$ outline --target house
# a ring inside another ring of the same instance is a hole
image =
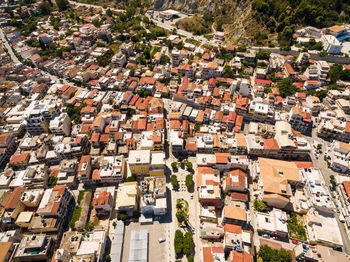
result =
[[[268,213],[258,213],[256,214],[257,226],[257,230],[262,234],[269,234],[269,235],[278,237],[282,239],[284,239],[288,238],[288,232],[287,213],[279,209],[274,208]]]
[[[37,214],[42,218],[37,222],[42,223],[42,226],[43,227],[39,226],[38,231],[40,232],[41,229],[45,228],[45,223],[48,225],[52,225],[55,231],[60,231],[66,220],[68,214],[68,210],[70,205],[73,198],[72,194],[68,188],[64,186],[56,186],[50,189],[46,189],[37,211]],[[48,221],[43,223],[42,222],[46,220]]]
[[[53,247],[53,241],[52,237],[44,234],[30,234],[32,235],[27,235],[23,237],[20,243],[17,248],[13,258],[17,261],[48,261],[51,256],[52,251]]]
[[[229,171],[224,179],[223,187],[224,187],[225,192],[229,192],[233,191],[238,192],[245,192],[248,188],[248,178],[247,173],[246,173],[240,169],[234,169],[236,170]]]
[[[257,170],[256,177],[252,178],[256,181],[261,196],[263,201],[267,203],[269,206],[279,208],[286,209],[291,208],[290,198],[292,194],[291,188],[299,183],[301,178],[298,169],[297,165],[293,162],[291,162],[280,160],[264,158],[259,157],[257,164],[259,166],[259,170]]]
[[[92,203],[93,207],[96,212],[97,216],[108,216],[112,210],[113,206],[114,194],[114,187],[109,188],[97,188],[94,194],[94,197]],[[113,192],[108,192],[111,191]]]
[[[203,205],[212,205],[216,207],[218,207],[221,201],[220,184],[220,178],[219,171],[209,167],[198,167],[197,170],[196,186],[197,186],[199,193],[199,202]]]
[[[139,197],[140,193],[137,184],[137,182],[126,182],[124,183],[119,185],[117,192],[116,202],[116,206],[115,209],[120,213],[124,213],[128,215],[129,216],[133,216],[134,213],[138,210],[139,202]]]
[[[224,262],[225,260],[225,255],[224,248],[222,247],[218,247],[204,246],[201,248],[200,261],[201,262],[211,262],[215,261]]]
[[[4,205],[4,209],[3,220],[2,218],[3,223],[7,223],[10,224],[15,222],[18,216],[25,208],[25,206],[20,200],[24,191],[25,191],[25,187],[16,187],[12,192],[5,206]]]
[[[226,224],[239,225],[243,227],[246,227],[248,223],[247,218],[246,210],[243,209],[239,207],[233,206],[225,206],[222,213],[222,220],[224,225]]]

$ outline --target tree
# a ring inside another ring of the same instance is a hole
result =
[[[305,241],[307,240],[306,231],[302,223],[298,221],[298,216],[296,213],[292,212],[290,215],[290,219],[288,222],[288,227],[289,233],[291,237],[296,238],[300,240]]]
[[[177,209],[181,210],[183,207],[183,203],[182,205],[181,201],[178,201],[176,204],[176,209]]]
[[[340,79],[341,73],[343,69],[343,66],[341,64],[337,64],[335,65],[330,67],[328,74],[332,82],[335,82]]]
[[[49,15],[51,13],[52,9],[50,5],[47,1],[42,1],[39,6],[39,8],[42,14],[45,15]]]
[[[91,222],[88,222],[86,225],[85,229],[87,230],[85,231],[89,231],[89,232],[93,230],[95,225]]]
[[[117,220],[122,220],[123,221],[127,219],[128,217],[128,215],[124,213],[118,213],[117,216]]]
[[[253,204],[256,211],[261,212],[266,212],[267,210],[267,205],[261,200],[255,200]]]
[[[194,257],[192,256],[188,256],[187,258],[187,262],[194,262]]]
[[[183,250],[184,254],[189,255],[191,255],[193,252],[194,246],[192,234],[190,232],[186,232],[184,235],[183,244]]]
[[[106,11],[107,16],[112,17],[112,15],[113,15],[111,10],[110,9],[109,7]]]
[[[177,230],[175,231],[174,242],[174,246],[175,252],[176,254],[180,254],[183,250],[183,246],[184,236],[181,230]]]
[[[290,262],[292,261],[292,257],[291,253],[286,250],[282,248],[279,250],[270,248],[268,245],[262,245],[259,250],[258,253],[258,257],[260,258],[265,262],[276,262],[274,261],[283,262]]]
[[[54,176],[50,176],[48,180],[48,185],[49,187],[53,187],[57,184],[58,178]]]
[[[280,95],[284,98],[288,96],[291,96],[295,94],[297,90],[297,87],[295,86],[290,78],[284,78],[282,81],[277,84],[277,86],[279,89]]]
[[[192,170],[193,166],[193,164],[191,162],[187,161],[185,162],[185,166],[186,166],[188,171]]]
[[[176,175],[172,175],[171,178],[171,183],[174,188],[178,187],[178,183],[177,176]]]
[[[328,94],[327,90],[319,90],[317,91],[316,92],[316,96],[321,100],[319,101],[323,101],[323,100],[327,95]]]
[[[263,50],[259,50],[256,54],[256,59],[261,60],[266,60],[270,58],[270,56],[271,52],[269,51]]]
[[[237,49],[238,52],[246,52],[247,50],[247,49],[246,45],[242,44],[244,45],[240,45]]]
[[[200,128],[200,125],[199,124],[195,124],[194,126],[194,130],[195,132],[199,132]]]
[[[163,55],[160,60],[160,64],[162,65],[166,65],[166,64],[170,63],[170,59],[167,55]]]
[[[189,189],[193,187],[193,181],[192,176],[193,175],[189,174],[186,176],[185,183],[187,188]]]
[[[185,223],[186,225],[187,221],[187,217],[186,213],[182,210],[178,210],[176,213],[176,217],[178,221],[180,224]]]
[[[67,10],[69,6],[69,2],[66,0],[56,0],[56,3],[58,7],[59,11],[63,11]]]
[[[223,24],[223,20],[220,19],[216,21],[216,30],[219,31],[223,31],[223,26],[222,28]]]
[[[177,162],[173,162],[172,161],[171,166],[173,170],[174,171],[177,167]]]

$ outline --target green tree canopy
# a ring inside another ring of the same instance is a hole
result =
[[[292,257],[291,253],[286,250],[282,248],[279,250],[270,248],[268,245],[262,245],[259,250],[258,253],[258,257],[262,259],[265,262],[290,262],[292,261]]]
[[[277,84],[277,86],[279,89],[280,95],[284,98],[288,96],[291,96],[295,94],[297,90],[297,87],[295,86],[290,78],[284,78],[282,81]]]

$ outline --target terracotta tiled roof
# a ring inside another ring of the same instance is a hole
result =
[[[225,232],[228,232],[237,234],[241,234],[242,232],[242,227],[237,225],[227,224],[225,224],[224,228]]]
[[[27,162],[29,160],[30,154],[28,153],[23,153],[21,154],[16,154],[11,157],[10,164],[17,164]]]
[[[102,192],[98,195],[98,197],[93,199],[93,204],[94,206],[99,205],[104,205],[109,204],[109,200],[110,194],[109,192],[104,191]]]
[[[9,209],[13,209],[16,208],[18,202],[19,202],[23,192],[25,191],[25,187],[16,187],[12,193],[11,194],[9,199],[4,208],[5,208],[5,210]]]

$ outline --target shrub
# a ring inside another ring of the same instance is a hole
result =
[[[255,200],[253,204],[256,211],[261,212],[266,212],[267,210],[267,205],[261,200]]]

